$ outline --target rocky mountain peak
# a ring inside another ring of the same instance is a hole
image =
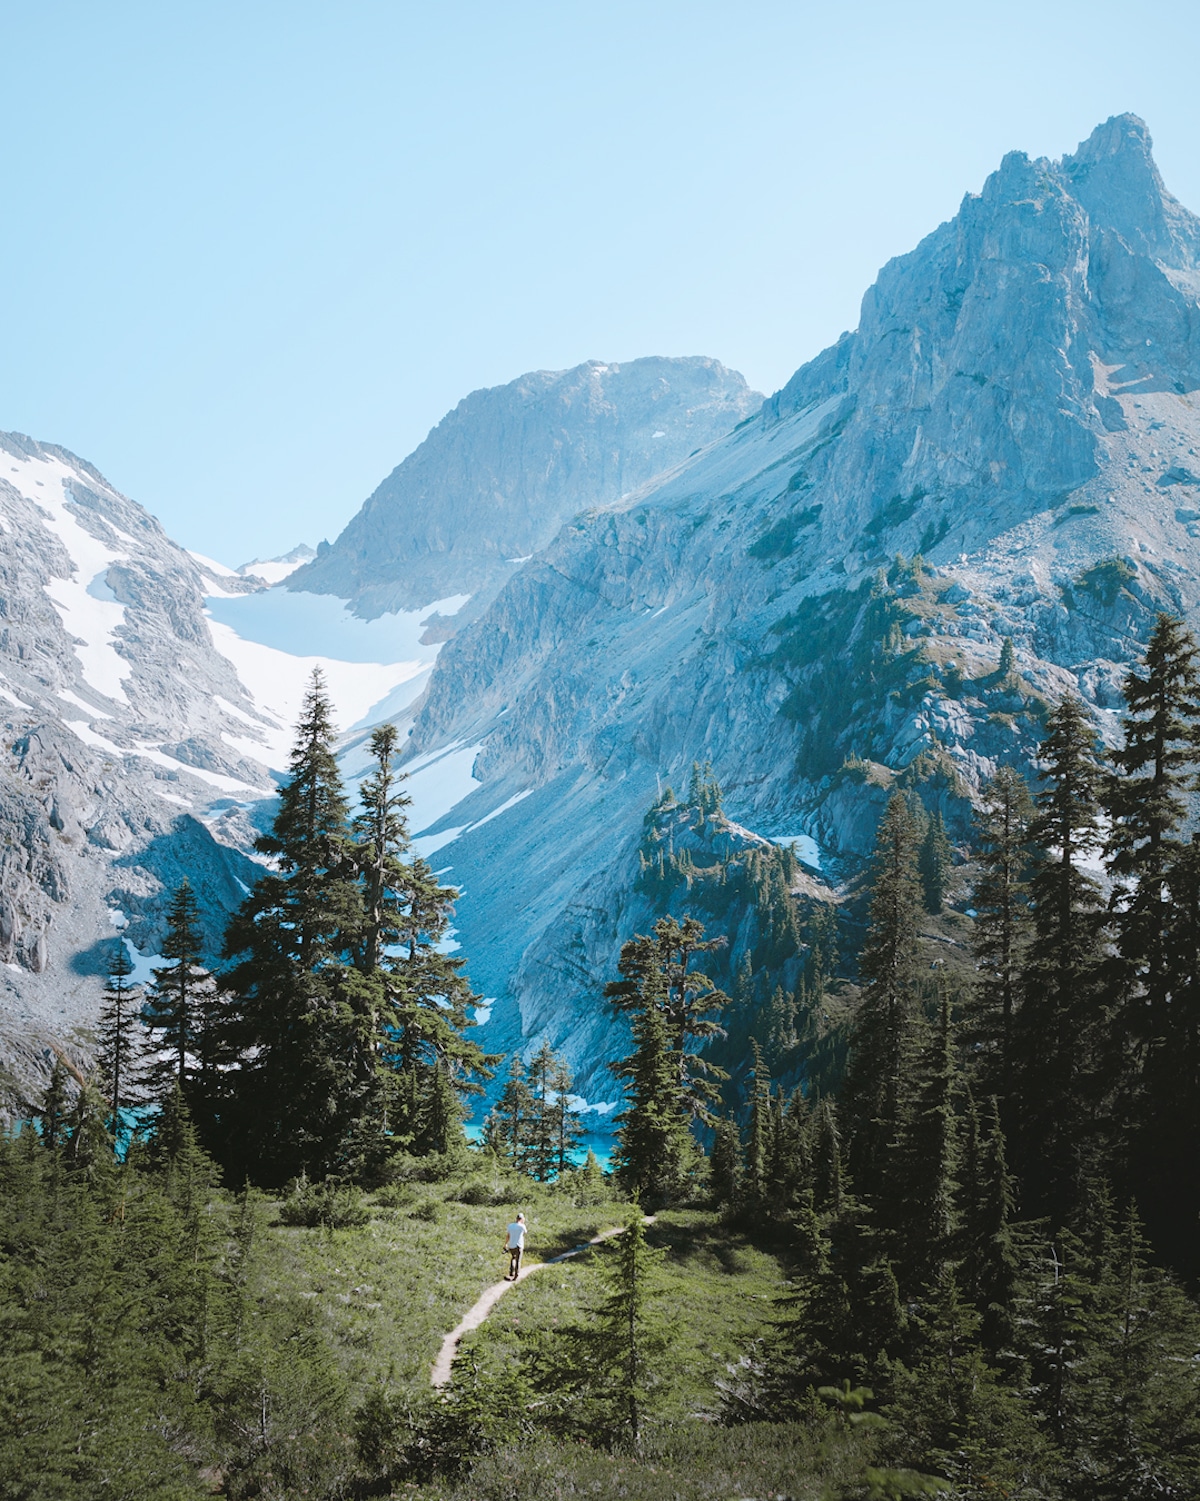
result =
[[[290,575],[287,588],[348,597],[356,613],[369,618],[400,609],[420,609],[448,596],[472,595],[470,606],[455,617],[458,626],[481,611],[509,577],[575,513],[618,499],[731,430],[762,403],[740,375],[709,358],[644,358],[628,362],[588,361],[567,371],[533,371],[504,386],[476,390],[457,405],[375,491],[333,544],[322,544],[315,560]]]

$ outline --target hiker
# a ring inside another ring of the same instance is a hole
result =
[[[518,1213],[516,1220],[508,1225],[505,1248],[510,1254],[510,1269],[504,1280],[511,1280],[515,1282],[518,1278],[521,1259],[527,1230],[526,1220],[523,1213]]]

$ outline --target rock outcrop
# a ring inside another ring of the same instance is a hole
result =
[[[197,561],[170,541],[152,516],[114,490],[93,468],[63,449],[0,433],[0,710],[4,733],[0,762],[0,1072],[23,1074],[50,1037],[60,1041],[93,1017],[112,940],[120,927],[142,952],[156,952],[162,935],[165,898],[186,873],[199,894],[211,949],[219,946],[225,915],[256,868],[246,856],[248,830],[239,811],[273,789],[266,766],[233,746],[252,744],[262,717],[227,660],[214,650],[203,612],[204,596],[216,586]]]
[[[740,375],[707,358],[646,358],[620,364],[590,362],[564,372],[532,372],[505,386],[477,391],[465,398],[383,482],[332,545],[323,544],[315,560],[291,574],[287,587],[349,598],[355,611],[369,619],[389,611],[419,609],[450,596],[470,594],[472,603],[447,632],[479,613],[526,558],[548,544],[566,519],[593,505],[614,501],[728,432],[761,404]]]
[[[596,997],[629,924],[627,895],[642,817],[660,779],[680,779],[695,757],[712,759],[732,817],[762,834],[811,833],[833,870],[862,862],[889,787],[911,784],[962,833],[974,788],[1003,761],[1028,766],[1049,705],[1067,690],[1082,693],[1111,738],[1122,676],[1162,608],[1200,620],[1200,223],[1164,190],[1142,121],[1127,115],[1103,124],[1075,154],[1057,162],[1011,154],[952,220],[884,269],[864,298],[860,326],[803,368],[747,424],[636,493],[572,520],[444,650],[411,738],[414,756],[451,742],[478,744],[478,790],[444,822],[472,830],[441,854],[468,890],[459,915],[474,978],[499,998],[490,1025],[494,1046],[547,1033],[571,1052],[588,1088],[604,1091]]]

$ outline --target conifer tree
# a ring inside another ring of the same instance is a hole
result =
[[[573,1153],[583,1137],[584,1129],[574,1104],[571,1092],[574,1080],[565,1058],[556,1057],[551,1073],[550,1084],[555,1095],[552,1112],[556,1172],[561,1176],[567,1169]]]
[[[614,1074],[626,1081],[626,1108],[618,1115],[614,1164],[619,1181],[627,1193],[638,1194],[647,1205],[668,1202],[682,1192],[695,1161],[696,1149],[689,1130],[689,1118],[681,1097],[679,1065],[667,1035],[667,1013],[656,990],[653,974],[645,979],[645,1006],[634,1014],[632,1026],[634,1051],[620,1063],[610,1066]]]
[[[753,1081],[750,1103],[749,1139],[747,1144],[744,1195],[750,1207],[757,1215],[765,1213],[769,1200],[769,1172],[775,1132],[775,1122],[773,1117],[770,1073],[757,1040],[752,1039]]]
[[[97,1033],[97,1063],[103,1080],[114,1133],[118,1133],[121,1125],[121,1112],[140,1102],[141,1096],[137,1084],[140,1073],[141,1044],[142,1032],[139,1014],[142,998],[141,988],[128,984],[133,968],[124,939],[117,939],[113,943],[109,958],[107,982],[100,1009]]]
[[[1187,890],[1195,850],[1180,839],[1189,793],[1197,787],[1200,758],[1200,676],[1196,641],[1179,619],[1159,615],[1140,672],[1133,668],[1125,679],[1124,746],[1111,754],[1119,773],[1109,781],[1105,803],[1109,816],[1108,865],[1117,882],[1112,902],[1116,955],[1110,966],[1110,1000],[1114,1013],[1108,1073],[1121,1092],[1121,1114],[1131,1134],[1129,1181],[1137,1190],[1156,1238],[1176,1263],[1200,1268],[1200,1253],[1187,1254],[1195,1236],[1178,1228],[1195,1222],[1200,1206],[1200,1183],[1189,1169],[1200,1143],[1187,1118],[1195,1084],[1195,1020],[1188,987],[1196,941]]]
[[[719,1082],[728,1075],[694,1051],[696,1041],[722,1035],[723,1030],[712,1014],[727,1006],[729,999],[703,971],[691,968],[693,960],[723,946],[724,938],[705,939],[704,925],[690,916],[681,922],[672,916],[656,921],[652,936],[639,935],[622,946],[618,967],[622,980],[606,984],[605,995],[616,1010],[634,1014],[652,1004],[663,1010],[666,1042],[674,1057],[678,1080],[678,1099],[700,1123],[713,1124],[711,1104],[719,1095]]]
[[[40,1126],[41,1141],[47,1148],[52,1149],[62,1146],[67,1138],[67,1123],[71,1105],[70,1074],[62,1058],[56,1054],[48,1081],[35,1114]]]
[[[663,1254],[648,1245],[641,1208],[636,1209],[625,1231],[611,1242],[599,1258],[603,1293],[589,1324],[564,1330],[571,1395],[582,1397],[590,1423],[603,1439],[615,1447],[640,1448],[647,1417],[653,1408],[669,1343],[666,1326],[657,1306],[662,1289],[658,1270]]]
[[[337,1159],[340,1144],[364,1096],[356,1065],[360,1034],[343,1001],[351,936],[361,931],[361,902],[348,840],[347,804],[336,759],[332,707],[318,668],[309,683],[272,833],[256,842],[258,850],[275,861],[233,918],[225,935],[225,955],[236,962],[228,975],[227,1040],[243,1061],[229,1081],[232,1093],[224,1152],[238,1176],[250,1170],[260,1182],[279,1184],[305,1169],[321,1177]]]
[[[1049,734],[1040,749],[1045,787],[1036,797],[1037,813],[1029,832],[1037,852],[1031,884],[1034,930],[1025,967],[1017,1064],[1018,1110],[1015,1115],[1026,1212],[1065,1215],[1075,1202],[1099,1144],[1096,1136],[1097,1104],[1093,1097],[1103,1022],[1101,981],[1104,904],[1100,886],[1082,865],[1101,845],[1099,793],[1102,781],[1095,735],[1078,700],[1067,696],[1048,719]]]
[[[939,1279],[954,1257],[957,1222],[955,1198],[958,1190],[958,1130],[955,1108],[957,1070],[949,996],[943,987],[938,1027],[925,1049],[916,1070],[916,1096],[906,1115],[897,1148],[898,1162],[886,1181],[885,1215],[897,1226],[897,1262],[902,1290],[912,1297]]]
[[[149,1076],[160,1095],[169,1093],[173,1083],[186,1091],[199,1070],[207,1032],[210,1039],[215,1023],[213,1013],[217,986],[212,974],[203,965],[198,903],[186,876],[173,894],[167,910],[167,931],[161,948],[166,964],[153,968],[153,979],[148,989],[143,1019],[156,1044],[166,1055],[151,1067]]]
[[[527,1165],[534,1098],[528,1082],[525,1065],[519,1053],[514,1052],[510,1061],[508,1078],[485,1123],[484,1140],[500,1156],[516,1167],[523,1168]]]
[[[942,913],[951,872],[952,852],[940,811],[935,810],[929,817],[919,856],[919,869],[925,908],[932,916]]]
[[[984,787],[975,817],[981,873],[975,885],[974,904],[977,911],[973,947],[981,978],[972,1001],[971,1039],[983,1049],[983,1067],[995,1086],[1006,1067],[1011,1049],[1013,1021],[1019,1002],[1022,970],[1030,931],[1028,880],[1030,827],[1035,809],[1025,780],[1015,769],[1002,766]]]
[[[554,1111],[552,1078],[558,1061],[547,1039],[543,1037],[543,1042],[530,1061],[528,1072],[528,1085],[532,1100],[527,1153],[527,1169],[540,1182],[548,1181],[554,1169],[557,1145],[557,1124]]]
[[[842,1162],[842,1149],[835,1108],[830,1100],[821,1100],[816,1117],[816,1142],[814,1154],[814,1207],[818,1213],[840,1216],[845,1206],[845,1189]]]
[[[910,1066],[919,998],[918,975],[918,946],[920,887],[917,869],[917,827],[906,797],[898,791],[889,800],[877,837],[868,933],[858,964],[864,993],[852,1036],[844,1094],[848,1118],[853,1124],[852,1165],[856,1182],[870,1192],[878,1183],[886,1147],[895,1141],[900,1124],[905,1080]]]
[[[731,1115],[725,1115],[717,1123],[710,1160],[710,1180],[712,1199],[716,1205],[730,1207],[737,1203],[740,1196],[742,1176],[742,1144],[736,1121]]]
[[[1007,1166],[1005,1145],[996,1098],[991,1097],[981,1120],[971,1102],[970,1119],[976,1129],[967,1136],[959,1196],[960,1232],[960,1260],[958,1276],[963,1291],[981,1317],[980,1338],[984,1351],[993,1363],[1004,1359],[1011,1366],[1015,1337],[1014,1321],[1019,1269],[1019,1262],[1014,1227],[1014,1183]]]

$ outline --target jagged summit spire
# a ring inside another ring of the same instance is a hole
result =
[[[1073,155],[1063,157],[1061,169],[1071,182],[1072,190],[1096,226],[1114,229],[1127,244],[1169,264],[1190,270],[1200,264],[1200,222],[1167,191],[1154,159],[1152,138],[1144,121],[1133,113],[1113,116],[1098,126]]]

